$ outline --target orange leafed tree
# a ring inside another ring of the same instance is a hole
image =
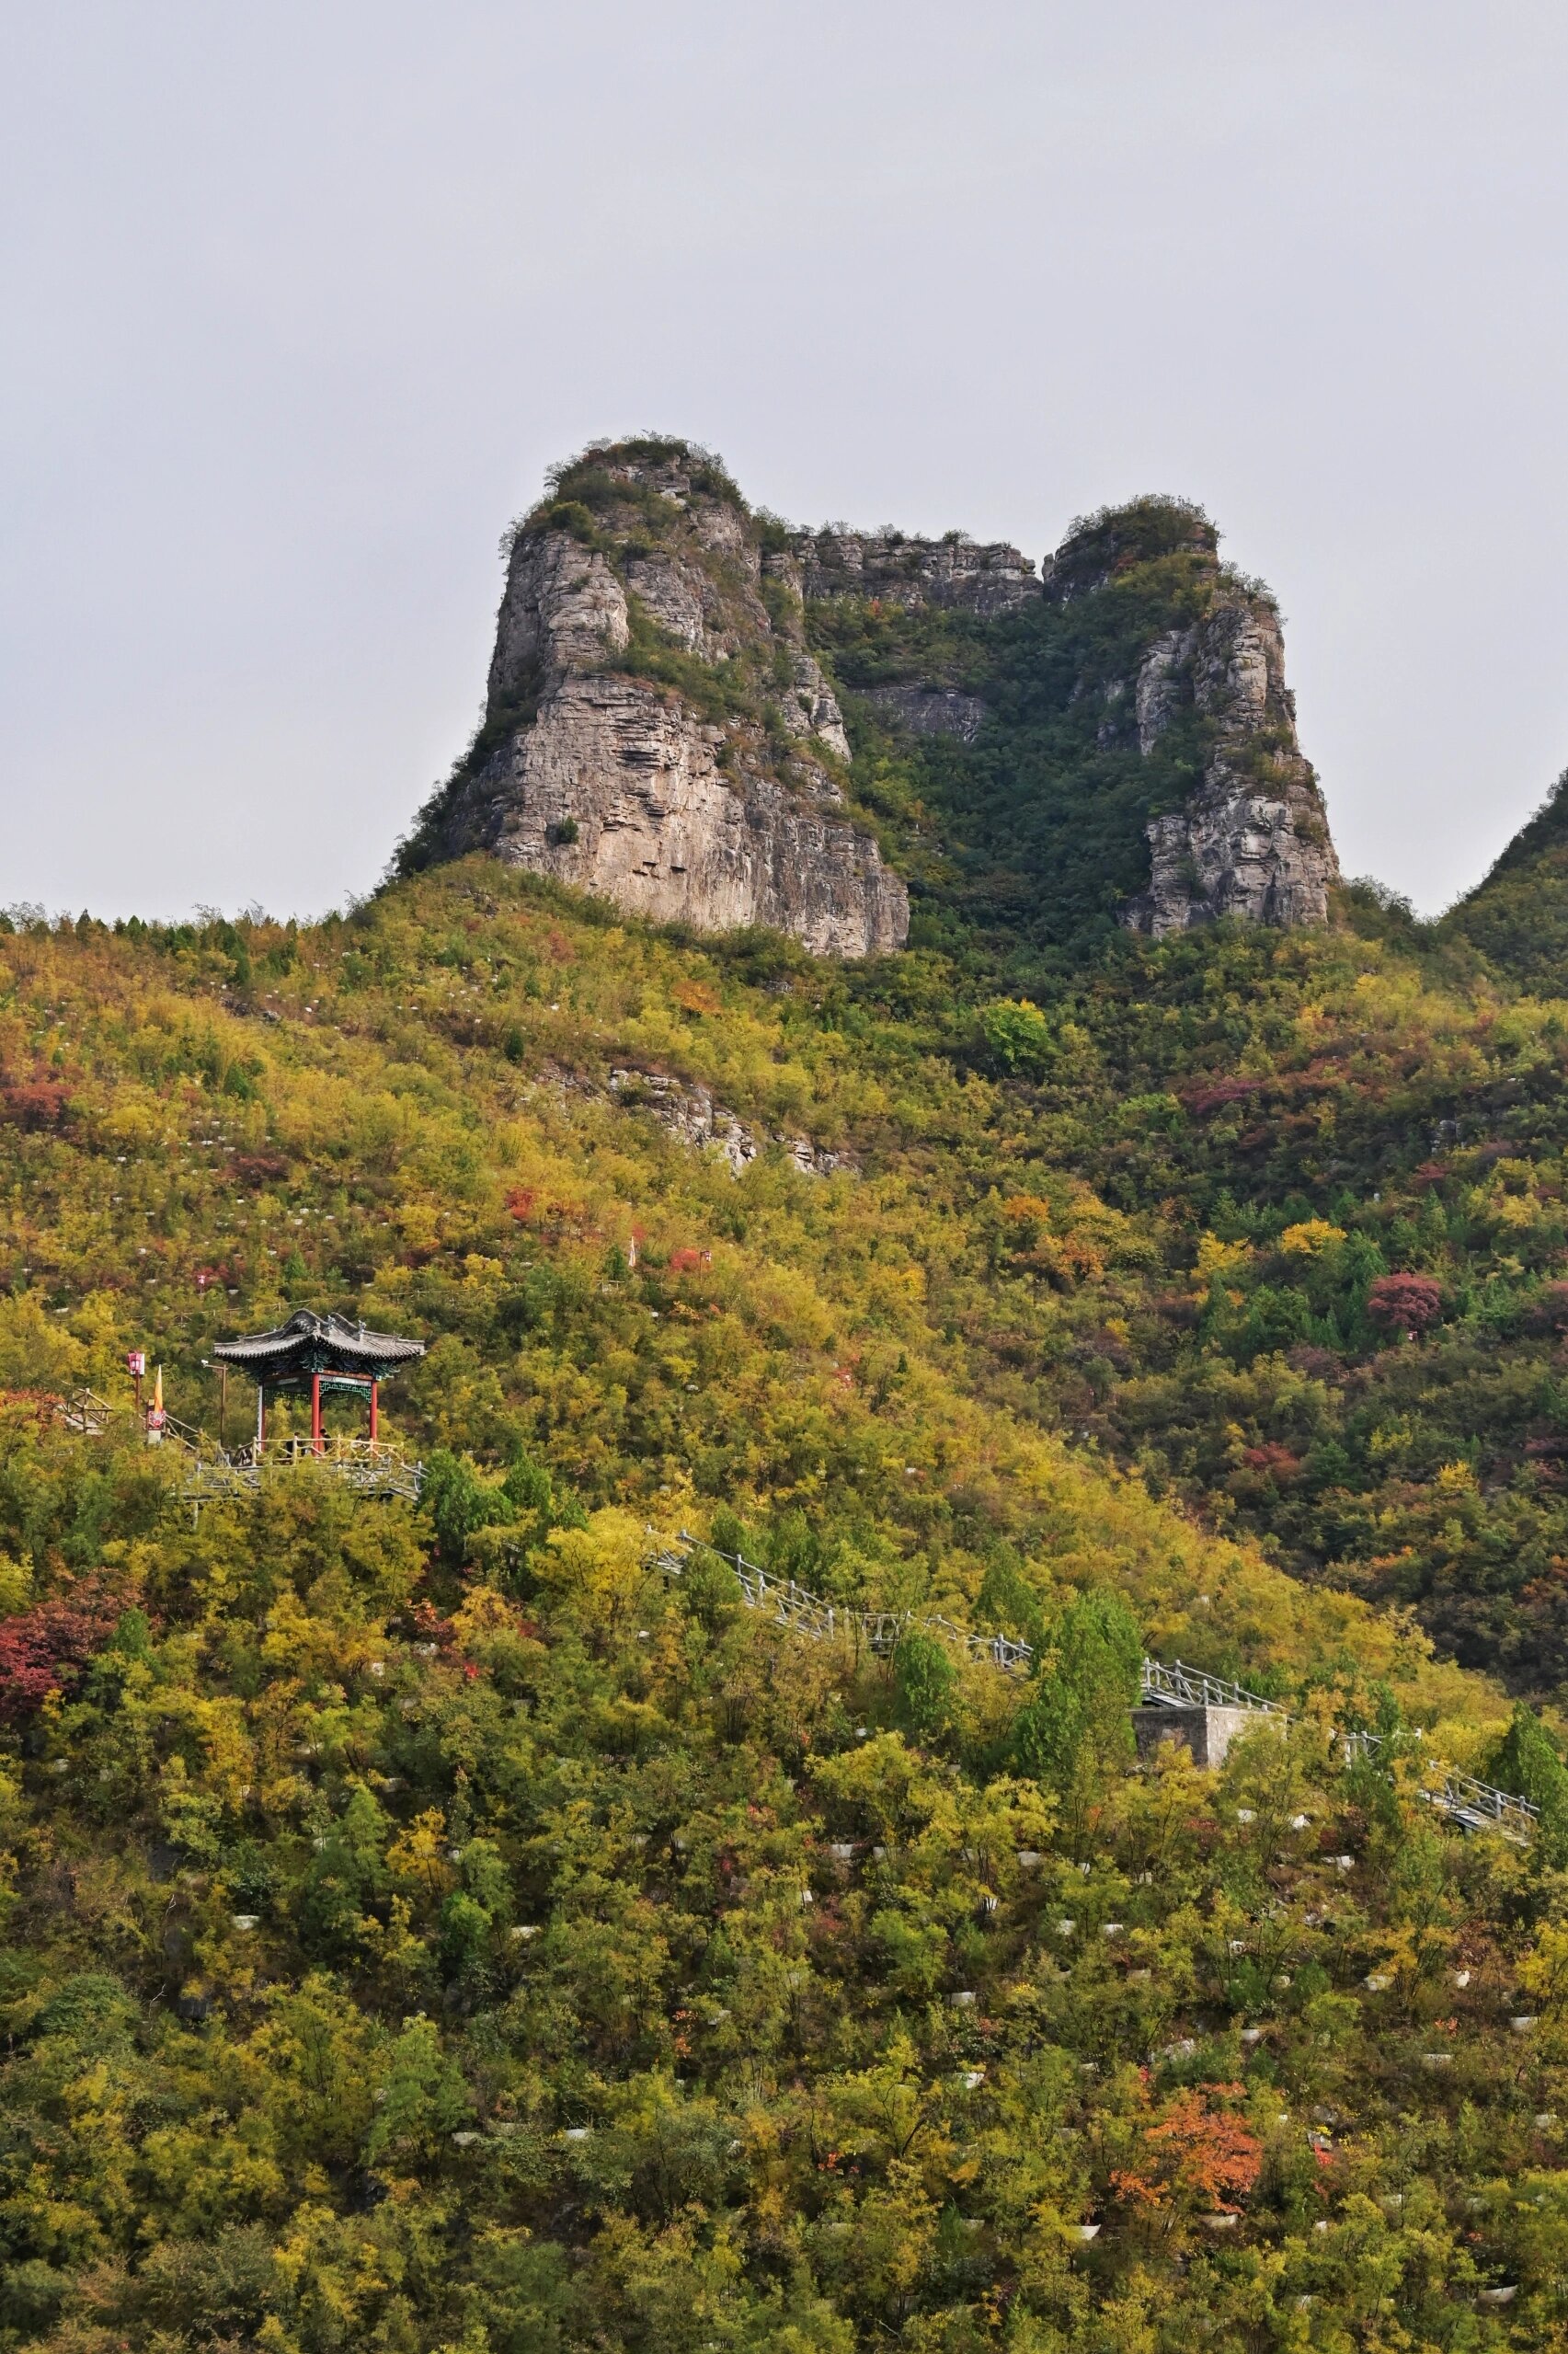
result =
[[[1112,2181],[1118,2195],[1131,2203],[1164,2207],[1182,2203],[1220,2208],[1251,2191],[1258,2177],[1263,2153],[1261,2142],[1238,2117],[1207,2106],[1199,2089],[1179,2092],[1142,2131],[1139,2165],[1113,2171]]]

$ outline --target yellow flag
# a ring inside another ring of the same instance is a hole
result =
[[[163,1391],[162,1368],[160,1363],[157,1367],[155,1372],[154,1405],[155,1409],[161,1412],[163,1408]]]

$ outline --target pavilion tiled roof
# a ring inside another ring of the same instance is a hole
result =
[[[323,1316],[301,1309],[282,1326],[253,1336],[237,1338],[213,1344],[212,1357],[261,1375],[286,1370],[294,1360],[328,1350],[347,1369],[361,1369],[368,1373],[384,1371],[424,1356],[426,1345],[419,1340],[373,1330],[334,1315]]]

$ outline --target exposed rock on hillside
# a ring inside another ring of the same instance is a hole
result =
[[[1220,564],[1216,528],[1199,510],[1178,500],[1142,499],[1079,523],[1035,578],[1028,563],[1012,547],[829,532],[795,535],[793,545],[817,634],[858,702],[913,738],[946,737],[980,755],[972,772],[948,760],[922,772],[914,795],[935,801],[992,906],[1018,908],[1020,883],[1042,892],[1044,929],[1057,937],[1075,899],[1081,923],[1110,898],[1125,924],[1160,936],[1227,915],[1283,926],[1323,923],[1337,867],[1316,779],[1298,747],[1277,614],[1266,593]]]
[[[710,1089],[699,1082],[684,1083],[666,1072],[622,1066],[610,1069],[604,1085],[609,1097],[627,1110],[646,1112],[677,1142],[696,1150],[714,1150],[723,1158],[733,1177],[739,1177],[771,1141],[802,1175],[825,1177],[841,1170],[858,1174],[861,1163],[853,1150],[832,1150],[799,1133],[776,1129],[764,1137],[715,1098]],[[597,1082],[580,1073],[548,1063],[541,1074],[542,1083],[563,1095],[594,1097],[601,1093]]]
[[[985,716],[985,705],[979,697],[953,689],[918,683],[868,687],[863,691],[863,700],[886,716],[896,720],[918,735],[948,736],[971,744],[978,736]]]
[[[1039,585],[1033,562],[1007,544],[979,545],[954,532],[937,542],[890,532],[866,534],[827,529],[796,534],[794,542],[807,599],[850,595],[878,599],[911,609],[925,606],[971,613],[989,617],[1015,611],[1038,596]]]
[[[468,760],[425,815],[416,864],[478,849],[612,899],[629,913],[714,929],[765,924],[795,935],[815,952],[857,959],[899,947],[908,931],[908,896],[869,832],[847,818],[841,773],[850,754],[838,702],[805,640],[799,591],[787,557],[764,580],[761,530],[714,464],[674,445],[635,444],[592,454],[561,476],[555,497],[516,534],[498,627],[485,722]]]
[[[1222,587],[1203,620],[1162,635],[1147,651],[1135,680],[1134,712],[1139,752],[1147,759],[1184,708],[1207,723],[1202,782],[1181,810],[1155,817],[1145,829],[1151,851],[1150,886],[1123,911],[1128,925],[1161,936],[1225,915],[1288,927],[1325,923],[1330,885],[1338,879],[1337,863],[1316,777],[1297,741],[1294,700],[1285,683],[1283,643],[1277,614],[1264,596]]]
[[[513,534],[483,724],[473,747],[399,855],[405,870],[477,849],[611,899],[628,912],[715,930],[761,924],[790,932],[816,952],[856,959],[898,948],[909,935],[909,900],[863,812],[898,830],[901,858],[931,898],[957,900],[964,918],[1064,942],[1111,919],[1160,937],[1226,916],[1287,927],[1324,923],[1337,867],[1316,777],[1299,748],[1277,614],[1267,592],[1221,564],[1214,525],[1181,500],[1141,499],[1078,523],[1039,573],[1013,545],[841,530],[793,531],[749,509],[716,461],[681,442],[645,441],[597,447],[553,477],[550,495]],[[851,715],[882,723],[856,762],[834,683],[854,690]]]
[[[1228,915],[1285,927],[1324,923],[1338,868],[1321,794],[1297,739],[1294,698],[1285,683],[1283,641],[1277,611],[1266,591],[1220,565],[1216,528],[1199,510],[1176,500],[1143,499],[1077,525],[1042,569],[1045,600],[1058,608],[1105,605],[1136,588],[1150,603],[1161,588],[1184,616],[1143,643],[1133,673],[1101,682],[1097,749],[1134,740],[1142,762],[1152,762],[1173,729],[1180,735],[1190,782],[1181,808],[1151,816],[1143,829],[1150,850],[1150,883],[1120,910],[1124,924],[1159,937]]]

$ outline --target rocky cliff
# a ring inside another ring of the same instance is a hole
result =
[[[1040,582],[1032,561],[1008,544],[979,545],[955,531],[935,541],[887,531],[864,535],[832,527],[794,535],[804,596],[812,601],[847,595],[890,603],[910,610],[924,606],[990,617],[1014,612],[1039,597]]]
[[[1203,618],[1161,634],[1143,656],[1133,688],[1133,713],[1140,755],[1148,758],[1184,707],[1205,724],[1201,780],[1180,810],[1153,817],[1146,826],[1151,869],[1149,889],[1127,902],[1122,915],[1130,927],[1162,936],[1226,915],[1288,928],[1327,922],[1329,886],[1338,879],[1338,867],[1316,777],[1298,747],[1293,697],[1285,683],[1283,644],[1277,614],[1262,595],[1221,588]]]
[[[1167,586],[1186,609],[1174,625],[1159,630],[1140,648],[1134,673],[1103,683],[1101,743],[1131,736],[1144,763],[1153,760],[1173,730],[1181,729],[1190,760],[1182,807],[1151,816],[1144,829],[1150,854],[1150,883],[1120,909],[1124,924],[1159,937],[1228,915],[1284,927],[1323,924],[1338,867],[1316,778],[1298,745],[1294,698],[1285,683],[1283,640],[1277,610],[1265,590],[1220,566],[1216,529],[1200,511],[1175,501],[1144,500],[1077,526],[1044,568],[1045,597],[1058,605],[1105,598],[1133,574],[1158,565],[1179,566]]]
[[[898,948],[908,934],[908,896],[864,822],[853,822],[844,803],[850,749],[837,699],[805,639],[799,566],[780,533],[756,522],[717,465],[681,444],[632,443],[595,452],[556,477],[553,494],[513,537],[482,728],[469,756],[423,820],[419,863],[479,849],[611,899],[629,913],[714,930],[761,924],[793,934],[816,952],[856,959]]]
[[[803,532],[752,512],[716,461],[681,442],[644,441],[596,447],[553,477],[549,495],[513,534],[481,730],[401,855],[405,868],[478,849],[610,898],[629,912],[716,930],[759,924],[792,933],[816,952],[859,959],[898,948],[909,935],[909,896],[866,819],[871,810],[927,898],[962,901],[964,916],[1061,943],[1111,919],[1160,937],[1226,916],[1287,927],[1324,923],[1338,868],[1315,775],[1299,748],[1277,613],[1266,591],[1222,565],[1208,518],[1180,500],[1143,499],[1078,523],[1039,571],[1012,545],[829,527]]]
[[[1324,923],[1338,869],[1317,782],[1299,746],[1277,613],[1266,591],[1220,563],[1216,529],[1201,511],[1177,500],[1141,499],[1079,523],[1036,576],[1015,548],[829,532],[797,536],[795,546],[817,637],[847,690],[853,724],[888,728],[897,741],[946,739],[962,752],[911,751],[901,762],[902,798],[936,818],[960,890],[995,920],[1061,941],[1107,915],[1160,937],[1227,916],[1285,927]]]

